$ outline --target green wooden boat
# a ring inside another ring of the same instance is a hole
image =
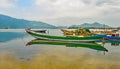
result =
[[[59,41],[51,40],[46,40],[34,39],[36,40],[32,40],[25,45],[28,46],[36,44],[42,44],[55,45],[59,45],[69,47],[81,47],[88,48],[101,51],[109,51],[107,49],[100,45],[95,43],[86,43],[72,42]]]
[[[54,36],[41,33],[36,32],[29,29],[26,29],[26,32],[36,38],[41,39],[45,39],[49,40],[47,39],[52,40],[66,41],[89,41],[87,42],[91,41],[89,42],[94,41],[98,39],[102,39],[104,37],[100,36],[87,36],[83,37],[71,36]]]

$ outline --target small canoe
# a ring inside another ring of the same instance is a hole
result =
[[[88,48],[101,51],[109,51],[107,49],[102,46],[98,44],[92,43],[83,43],[75,42],[71,42],[57,41],[53,40],[55,41],[48,40],[44,40],[36,39],[34,40],[32,40],[25,45],[28,46],[36,44],[41,44],[54,45],[59,45],[69,47],[79,47]]]
[[[35,32],[42,33],[46,33],[46,30],[32,30]]]
[[[87,36],[83,37],[69,36],[54,36],[40,33],[32,31],[33,30],[27,29],[26,28],[26,32],[34,37],[38,39],[42,39],[53,40],[66,41],[94,41],[98,39],[102,39],[104,37],[100,36]]]
[[[35,30],[30,30],[36,32],[37,33],[46,33],[47,30],[41,29],[42,30],[37,30],[33,29]],[[29,30],[31,29],[27,29]]]

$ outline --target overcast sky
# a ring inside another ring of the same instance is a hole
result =
[[[0,14],[3,14],[8,15],[13,17],[22,19],[33,20],[42,21],[50,24],[55,25],[67,26],[75,24],[77,25],[81,24],[85,22],[89,23],[98,22],[112,26],[120,26],[120,0],[0,0]]]

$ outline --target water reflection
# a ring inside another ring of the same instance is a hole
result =
[[[59,45],[69,47],[80,47],[92,49],[102,51],[109,51],[107,49],[100,45],[93,43],[86,43],[72,42],[67,42],[63,41],[65,42],[61,41],[54,41],[56,40],[53,41],[49,40],[36,39],[32,40],[25,45],[28,46],[36,44],[42,44],[55,45]]]
[[[120,41],[119,41],[107,40],[106,43],[111,43],[111,46],[119,46],[120,45]]]
[[[5,33],[3,29],[3,32],[0,32],[0,41],[2,41],[5,43],[1,46],[2,42],[0,45],[0,69],[120,69],[120,48],[120,42],[114,41],[109,41],[101,42],[100,45],[98,45],[94,43],[75,43],[51,41],[43,40],[33,40],[31,39],[35,39],[28,35],[23,30],[20,32],[17,30],[10,31],[6,32]],[[52,31],[51,35],[58,35],[60,34],[58,30],[56,30],[58,33],[55,32],[55,30],[50,30],[50,32]],[[103,51],[105,54],[107,55],[103,55]],[[105,52],[108,50],[109,50],[109,52]],[[14,32],[14,31],[18,31],[19,32]],[[25,37],[22,39],[20,38]],[[97,49],[97,53],[96,51]],[[29,41],[31,42],[28,42]],[[25,46],[26,45],[28,46]]]
[[[99,40],[95,42],[98,44],[100,44],[104,46],[106,43],[110,43],[111,46],[119,46],[120,45],[120,41],[110,40]]]
[[[19,38],[25,37],[26,35],[26,33],[20,32],[0,32],[0,42],[5,42]]]
[[[13,55],[8,53],[7,51],[5,54],[5,52],[0,55],[1,58],[0,59],[1,60],[0,63],[0,69],[120,69],[119,61],[115,64],[111,63],[114,61],[106,58],[103,59],[102,57],[96,57],[92,55],[92,56],[88,54],[88,56],[82,53],[78,53],[80,54],[76,56],[75,54],[69,54],[73,52],[68,51],[64,51],[64,54],[61,50],[60,52],[51,50],[52,51],[54,52],[50,53],[46,53],[36,54],[36,58],[35,58],[32,60],[28,62],[20,62],[17,56],[13,54]]]

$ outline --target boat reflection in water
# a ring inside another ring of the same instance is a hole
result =
[[[119,46],[120,45],[120,41],[117,41],[109,40],[105,42],[111,43],[111,46]]]
[[[107,53],[108,50],[102,46],[98,44],[94,43],[87,43],[73,42],[67,42],[63,41],[65,42],[61,41],[49,40],[35,39],[33,40],[32,40],[25,45],[28,46],[36,44],[42,44],[55,45],[59,45],[69,47],[82,47],[96,50],[102,51],[106,51]]]
[[[120,45],[120,41],[112,40],[102,40],[104,41],[100,40],[97,40],[96,43],[101,45],[104,46],[106,42],[107,43],[110,43],[112,47],[113,46],[119,46]]]

